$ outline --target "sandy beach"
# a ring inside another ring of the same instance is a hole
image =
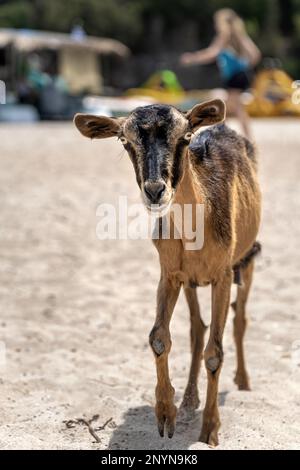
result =
[[[210,449],[198,442],[206,389],[206,374],[203,366],[200,375],[201,405],[192,421],[179,420],[173,440],[159,438],[154,415],[155,364],[148,343],[148,336],[155,316],[155,296],[159,273],[157,253],[149,240],[98,240],[96,236],[96,211],[99,203],[116,203],[119,195],[127,195],[130,202],[141,202],[131,163],[119,142],[113,139],[91,142],[81,137],[71,123],[43,123],[36,125],[0,125],[1,154],[0,189],[0,342],[0,449]],[[252,122],[260,156],[260,177],[264,199],[263,220],[259,239],[263,246],[263,254],[257,261],[256,274],[248,307],[249,325],[245,342],[252,392],[239,392],[234,384],[235,352],[232,331],[232,311],[229,316],[224,341],[225,362],[221,376],[219,401],[222,424],[219,449],[300,449],[300,258],[299,254],[300,226],[300,141],[299,120],[269,119]],[[176,391],[176,404],[180,403],[186,383],[190,359],[188,310],[182,295],[174,312],[171,328],[173,345],[170,357],[171,378]],[[198,291],[203,316],[207,325],[210,321],[210,289],[203,288]],[[92,423],[100,442],[96,441],[82,420],[89,421],[94,417]]]

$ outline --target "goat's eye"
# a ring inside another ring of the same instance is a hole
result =
[[[122,136],[121,138],[120,136],[120,140],[123,145],[126,145],[128,142],[126,138]]]
[[[188,132],[184,135],[184,139],[188,141],[191,140],[193,134],[191,133],[193,132]]]

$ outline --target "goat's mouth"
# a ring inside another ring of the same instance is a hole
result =
[[[165,215],[168,213],[172,203],[172,198],[168,203],[162,204],[151,204],[150,206],[146,205],[147,210],[152,214],[160,217]]]
[[[142,194],[143,202],[148,212],[152,214],[152,215],[163,216],[167,214],[172,204],[174,195],[172,191],[168,196],[169,197],[166,197],[167,195],[160,201],[156,203],[151,202],[144,194]]]

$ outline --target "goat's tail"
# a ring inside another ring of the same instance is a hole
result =
[[[233,266],[234,276],[234,283],[238,285],[242,285],[242,275],[241,271],[247,267],[253,258],[254,258],[259,254],[261,253],[262,249],[260,242],[256,241],[253,245],[252,247],[247,253],[238,263]]]

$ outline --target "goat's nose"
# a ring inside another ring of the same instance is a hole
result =
[[[150,181],[146,181],[144,185],[144,189],[145,193],[148,198],[152,203],[156,203],[159,202],[165,191],[166,187],[165,183],[162,181],[158,181],[154,182]]]

